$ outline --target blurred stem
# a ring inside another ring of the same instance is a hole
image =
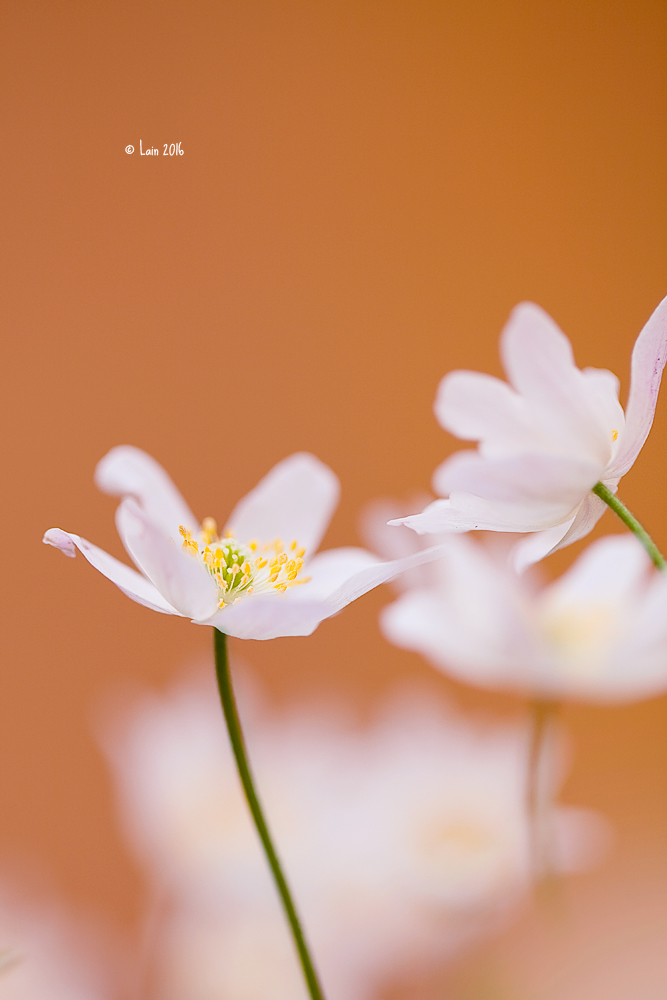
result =
[[[232,747],[244,793],[279,893],[294,940],[310,996],[314,1000],[324,1000],[292,897],[279,860],[254,786],[233,691],[227,651],[226,635],[214,627],[214,647],[217,679],[224,714]]]
[[[553,804],[551,800],[551,776],[548,766],[548,753],[554,720],[559,708],[558,702],[545,699],[536,699],[530,704],[531,722],[526,795],[531,838],[532,857],[534,874],[539,881],[547,880],[554,874],[551,853],[551,817]]]
[[[639,540],[645,548],[656,567],[660,570],[666,570],[667,562],[648,533],[630,511],[624,505],[602,482],[598,482],[593,488],[592,492],[605,502]]]

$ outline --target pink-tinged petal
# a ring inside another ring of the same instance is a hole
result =
[[[117,509],[116,522],[119,533],[126,549],[137,566],[154,584],[167,601],[182,615],[199,620],[210,618],[218,609],[218,596],[217,587],[200,561],[183,551],[180,545],[165,534],[161,526],[154,524],[134,500],[126,499]]]
[[[269,542],[278,537],[287,545],[295,539],[311,555],[317,548],[328,526],[339,499],[340,485],[336,475],[313,455],[306,453],[295,453],[274,466],[258,485],[237,504],[228,521],[227,527],[239,539],[245,541],[256,539]]]
[[[616,454],[604,478],[620,478],[630,469],[644,444],[652,425],[663,370],[667,357],[667,296],[657,307],[640,333],[632,352],[630,390],[625,417],[625,428]]]
[[[66,532],[58,528],[52,528],[47,531],[43,539],[44,543],[54,546],[69,557],[74,557],[77,548],[90,564],[117,586],[123,593],[137,603],[161,613],[176,615],[180,613],[166,601],[152,583],[134,569],[124,564],[93,544],[75,534]]]
[[[198,522],[169,476],[158,462],[141,449],[131,446],[119,446],[112,449],[99,462],[95,471],[95,482],[99,489],[108,494],[122,498],[133,498],[153,523],[162,527],[163,531],[177,539],[179,526],[183,525],[194,534],[198,529]]]

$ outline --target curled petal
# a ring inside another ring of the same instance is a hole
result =
[[[152,522],[134,500],[128,499],[122,502],[117,511],[116,518],[117,527],[122,540],[133,561],[154,584],[164,597],[181,615],[200,620],[208,619],[218,610],[218,594],[216,585],[201,562],[187,554],[157,525]]]
[[[154,524],[159,525],[167,534],[177,538],[179,526],[183,525],[192,532],[198,531],[198,523],[176,486],[161,465],[147,453],[133,446],[116,446],[101,459],[95,470],[95,482],[99,489],[108,494],[123,498],[131,497],[135,500]]]
[[[655,310],[637,338],[632,352],[630,389],[625,418],[625,428],[617,454],[606,475],[610,478],[619,478],[627,472],[636,459],[647,437],[652,425],[663,370],[667,357],[667,296]]]
[[[143,606],[162,613],[175,615],[179,613],[163,597],[151,582],[135,570],[81,537],[58,528],[52,528],[46,532],[43,539],[44,543],[54,546],[69,557],[74,557],[77,549],[82,553],[88,562],[118,587],[124,594]]]
[[[237,538],[248,539],[256,538],[269,541],[279,537],[286,543],[296,540],[310,553],[317,549],[338,503],[340,488],[337,476],[313,455],[306,453],[295,453],[279,463],[237,504],[228,521],[228,527]]]

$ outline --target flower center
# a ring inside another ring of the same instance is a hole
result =
[[[605,653],[613,640],[618,622],[618,615],[613,607],[602,604],[595,605],[567,606],[548,610],[543,619],[543,627],[545,636],[564,668],[580,675],[593,674],[603,664]]]
[[[246,595],[261,593],[283,593],[290,587],[308,582],[310,577],[298,577],[302,568],[305,551],[295,539],[287,549],[280,538],[264,545],[255,540],[245,543],[235,539],[232,532],[228,531],[223,539],[218,536],[217,524],[213,518],[204,518],[200,530],[201,543],[182,525],[178,528],[183,539],[182,549],[202,562],[218,587],[219,608],[236,602]]]

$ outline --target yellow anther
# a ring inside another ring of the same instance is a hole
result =
[[[287,562],[288,558],[287,554],[283,552],[278,558],[278,564],[283,565]]]
[[[255,566],[259,569],[263,568],[267,564],[267,560],[260,557],[258,557],[255,561]]]
[[[252,552],[256,551],[258,544],[256,540],[253,540],[249,542],[248,546]]]
[[[297,558],[301,559],[304,557],[306,550],[305,548],[300,548],[295,554]]]
[[[612,441],[614,442],[617,440],[618,436],[618,430],[616,429],[615,428],[612,432]]]
[[[294,552],[296,548],[298,543],[297,542],[295,539],[291,544],[290,546],[290,550]]]
[[[236,563],[234,563],[230,569],[230,573],[231,572],[233,576],[240,572],[240,566]]]
[[[183,525],[179,525],[179,533],[180,533],[182,537],[186,539],[190,537],[190,533]]]
[[[234,534],[232,530],[228,529],[227,529],[225,533],[225,537],[228,538],[233,538]]]
[[[292,571],[287,574],[287,578],[290,582],[291,581],[295,580],[297,576],[297,572],[296,571]]]
[[[276,584],[274,589],[275,589],[283,593],[287,590],[287,585],[283,583],[280,584]]]
[[[289,573],[293,572],[296,568],[296,564],[295,560],[291,560],[286,564],[285,569],[285,571]]]
[[[283,543],[281,539],[277,538],[273,544],[275,550],[278,555],[283,551],[284,547]]]

